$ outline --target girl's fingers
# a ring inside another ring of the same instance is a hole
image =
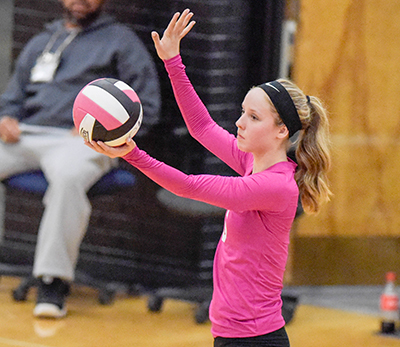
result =
[[[110,153],[114,150],[109,146],[108,146],[101,141],[97,141],[96,144],[105,152]]]
[[[180,15],[179,11],[178,13],[177,11],[173,16],[168,25],[166,29],[165,28],[165,32],[172,31],[175,26]]]
[[[183,37],[191,30],[196,23],[197,22],[193,21],[189,23],[182,32],[181,35]]]
[[[91,141],[89,142],[85,141],[85,144],[89,147],[93,149],[98,152],[102,153],[106,152],[107,148],[109,147],[105,145],[105,144],[100,141]]]
[[[178,30],[182,31],[182,29],[185,30],[184,28],[186,28],[190,20],[193,16],[194,15],[189,9],[185,9],[179,19],[176,24],[177,27],[179,27]]]
[[[100,141],[92,141],[90,142],[85,142],[85,145],[89,147],[97,152],[108,156],[112,158],[118,157],[119,152],[114,148],[108,146],[102,142]]]
[[[193,16],[194,15],[189,9],[185,9],[182,13],[178,12],[175,13],[172,18],[164,32],[166,34],[180,34],[185,28],[188,24],[190,20]]]
[[[89,142],[85,140],[84,143],[85,145],[94,150],[98,152],[102,150],[97,144],[97,143],[93,141]]]
[[[177,25],[183,26],[187,25],[187,24],[190,19],[190,14],[191,14],[189,9],[185,9],[180,16],[177,22]]]

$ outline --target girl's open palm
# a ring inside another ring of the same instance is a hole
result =
[[[130,152],[136,147],[136,143],[131,139],[127,139],[126,143],[120,146],[116,147],[112,147],[107,145],[101,141],[93,141],[89,142],[85,141],[85,145],[99,153],[109,156],[111,158],[122,157]]]
[[[190,21],[193,16],[193,14],[189,9],[185,9],[181,15],[179,12],[175,13],[170,22],[165,30],[161,39],[160,38],[157,32],[153,31],[151,35],[154,42],[157,53],[161,60],[166,60],[172,58],[180,53],[180,42],[183,37],[191,30],[195,23],[195,21]]]

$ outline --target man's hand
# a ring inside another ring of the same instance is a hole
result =
[[[19,122],[17,119],[7,116],[5,116],[0,119],[0,138],[3,142],[8,143],[15,143],[19,141],[21,132],[19,126]]]

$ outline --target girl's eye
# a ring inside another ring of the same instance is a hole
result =
[[[245,113],[244,109],[241,109],[241,115],[243,115]]]
[[[247,115],[249,116],[247,117],[249,117],[253,120],[258,120],[258,118],[255,114],[251,113]],[[243,109],[241,109],[241,115],[245,114],[247,112]]]

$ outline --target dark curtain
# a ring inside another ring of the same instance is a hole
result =
[[[250,86],[255,85],[278,78],[280,61],[281,35],[282,25],[284,18],[285,0],[252,0],[252,17],[249,23],[248,30],[249,42],[250,48],[249,47],[248,72]]]

